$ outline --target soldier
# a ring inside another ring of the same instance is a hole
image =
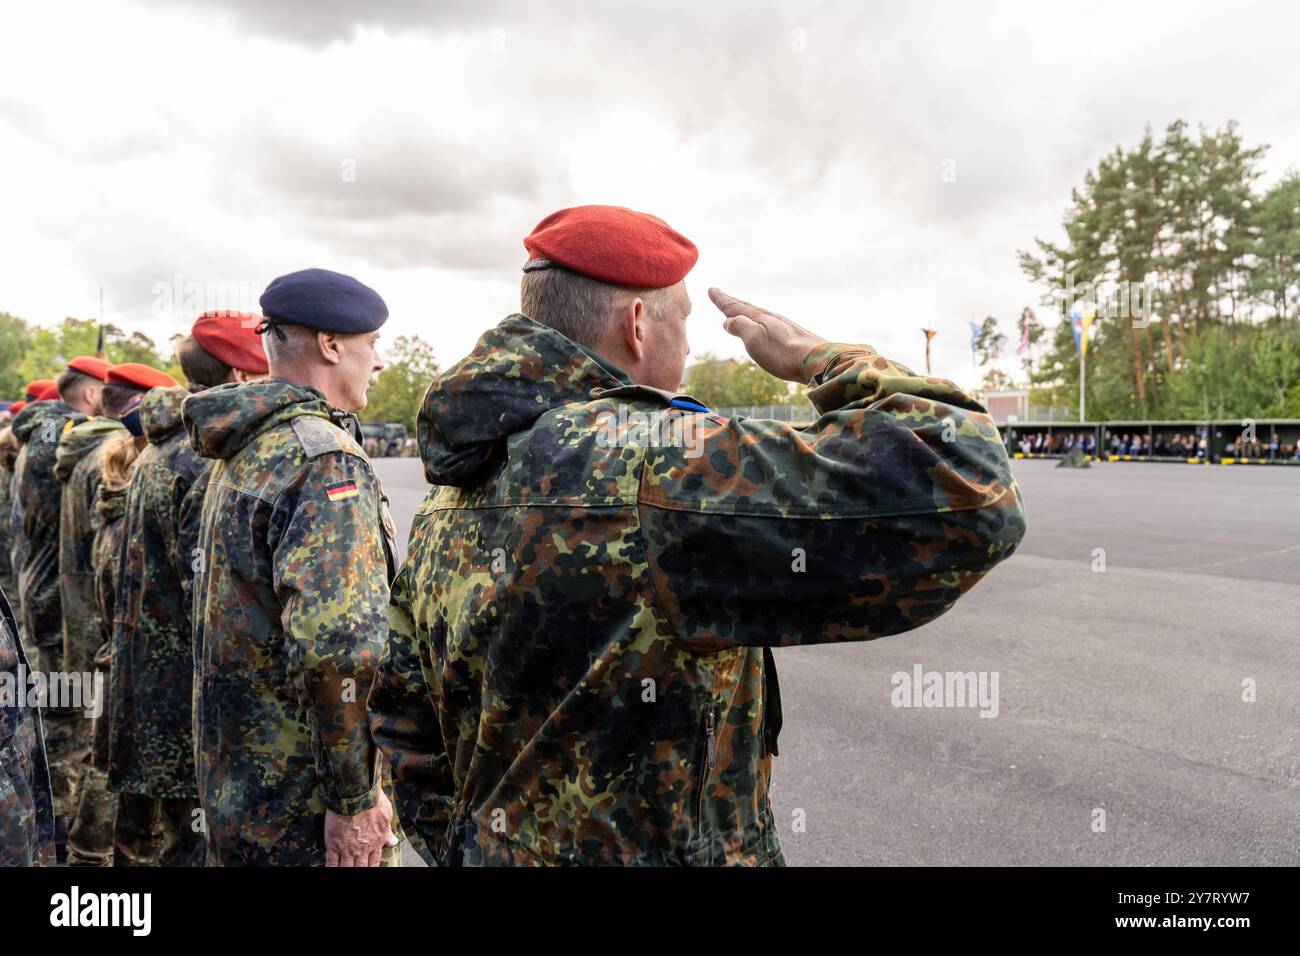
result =
[[[198,454],[216,460],[203,504],[200,539],[203,563],[195,578],[195,731],[199,794],[207,824],[209,865],[374,865],[397,860],[391,803],[380,787],[380,760],[368,732],[364,702],[384,639],[392,554],[383,493],[358,440],[356,412],[364,408],[370,375],[381,368],[374,346],[388,309],[376,293],[354,279],[314,268],[274,280],[260,299],[271,380],[209,389],[184,401],[184,419]]]
[[[15,699],[6,699],[7,693],[0,684],[0,866],[52,865],[54,861],[54,821],[50,782],[44,749],[40,708],[16,698],[30,673],[28,661],[18,636],[17,622],[4,591],[0,588],[0,673],[15,695]]]
[[[140,399],[150,388],[176,386],[175,380],[165,373],[140,363],[126,363],[109,367],[101,397],[102,414],[70,428],[60,439],[54,474],[63,483],[62,492],[59,565],[64,635],[64,670],[86,674],[98,669],[95,661],[104,642],[105,622],[101,621],[95,587],[94,543],[105,443],[117,435],[130,435],[125,420],[134,420]],[[75,754],[80,766],[68,842],[68,865],[105,866],[111,864],[115,799],[108,793],[106,776],[98,771],[90,757],[96,724],[84,719],[79,722]],[[103,699],[96,720],[106,724]]]
[[[98,618],[101,623],[101,642],[96,652],[94,666],[107,696],[111,673],[111,637],[117,575],[121,560],[122,524],[126,494],[135,459],[145,439],[125,431],[105,440],[102,447],[102,477],[96,499],[92,560],[95,576],[94,587]],[[84,765],[76,814],[69,833],[69,864],[81,863],[113,866],[113,841],[118,797],[108,790],[110,712],[106,703],[93,721],[90,760]],[[134,418],[138,405],[137,397],[125,416],[129,420]]]
[[[756,363],[777,377],[806,384],[821,417],[812,425],[718,417],[678,389],[687,353],[685,276],[696,260],[695,245],[652,216],[614,207],[566,209],[545,219],[527,240],[521,310],[483,335],[473,353],[432,382],[418,421],[423,462],[433,488],[416,515],[406,562],[393,588],[392,629],[370,698],[372,734],[391,765],[400,816],[426,860],[444,865],[537,864],[779,865],[785,862],[767,793],[781,720],[772,646],[869,640],[920,626],[941,614],[1017,545],[1024,527],[1022,507],[995,424],[979,405],[948,381],[918,376],[863,345],[830,343],[784,318],[711,289],[710,296]]]
[[[115,866],[194,865],[202,863],[203,853],[192,735],[193,646],[190,599],[194,532],[183,525],[184,505],[212,463],[195,453],[180,416],[186,389],[166,388],[152,390],[141,402],[139,418],[148,445],[138,458],[127,502],[113,641],[111,689],[110,789],[118,793]],[[193,392],[228,383],[247,382],[264,375],[267,368],[261,340],[255,330],[261,318],[244,312],[206,311],[176,347],[177,358]]]
[[[15,465],[13,497],[15,571],[18,575],[22,625],[28,640],[38,649],[40,669],[48,674],[63,672],[63,627],[59,570],[61,488],[54,472],[59,440],[65,429],[100,413],[101,394],[109,362],[84,355],[73,359],[55,381],[18,415],[12,429],[21,446]],[[44,715],[46,748],[54,797],[58,861],[64,861],[69,817],[74,812],[77,777],[80,767],[77,751],[79,725],[85,718],[82,709],[64,706],[48,706]]]

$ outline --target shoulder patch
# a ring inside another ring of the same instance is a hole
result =
[[[291,424],[309,460],[333,452],[350,450],[342,441],[337,427],[323,419],[313,415],[304,415],[292,419]]]
[[[330,484],[325,487],[325,492],[328,500],[333,501],[343,500],[358,496],[360,492],[359,488],[354,480],[345,480]]]

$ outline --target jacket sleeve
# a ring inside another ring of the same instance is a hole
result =
[[[395,580],[389,611],[389,637],[378,667],[369,700],[369,718],[372,737],[391,767],[396,806],[405,832],[428,865],[437,865],[452,814],[453,786],[451,768],[438,718],[439,676],[434,672],[428,642],[420,640],[411,612],[409,566]]]
[[[168,542],[175,572],[183,590],[182,597],[186,621],[193,621],[194,592],[196,571],[195,560],[201,549],[199,543],[204,500],[212,469],[208,467],[202,470],[188,486],[178,480],[174,490],[180,497],[176,505],[175,536],[173,541]]]
[[[377,802],[379,774],[365,715],[366,700],[387,629],[388,578],[386,558],[379,521],[378,487],[367,461],[341,451],[311,459],[301,480],[281,493],[276,505],[276,524],[283,529],[273,556],[274,586],[282,607],[282,620],[295,687],[311,730],[312,747],[323,802],[334,812],[351,815],[370,808]]]
[[[1024,511],[996,425],[982,407],[947,380],[919,376],[863,346],[828,343],[811,351],[804,361],[811,400],[821,415],[810,425],[694,414],[695,429],[680,428],[678,440],[647,449],[637,500],[652,585],[660,608],[680,637],[703,651],[738,645],[791,645],[871,639],[916,628],[938,617],[1016,547],[1025,531]]]

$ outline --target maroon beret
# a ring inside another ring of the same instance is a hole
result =
[[[191,333],[200,346],[210,354],[231,367],[248,373],[263,374],[268,373],[268,362],[257,329],[262,322],[262,317],[254,313],[225,310],[205,311],[193,325]]]
[[[633,288],[663,288],[680,282],[697,262],[698,250],[694,244],[655,216],[616,206],[588,205],[560,210],[543,219],[523,242],[530,257],[523,271],[559,266],[609,284]]]
[[[174,387],[178,385],[175,379],[167,373],[141,363],[124,363],[110,367],[107,374],[107,381],[112,384],[125,385],[145,390],[157,387]]]
[[[40,401],[61,400],[61,395],[57,383],[51,381],[41,387],[40,391],[35,396],[35,400]]]
[[[12,403],[7,410],[10,414],[15,416],[26,406],[27,402],[21,400]]]
[[[43,395],[47,388],[56,387],[56,383],[51,379],[37,379],[27,384],[25,391],[25,398],[29,402],[42,400]]]
[[[74,358],[67,363],[67,368],[74,370],[95,378],[101,382],[106,381],[106,375],[112,364],[106,360],[90,356],[79,356]]]

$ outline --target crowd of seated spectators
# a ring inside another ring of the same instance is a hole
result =
[[[1042,432],[1023,434],[1013,441],[1017,451],[1026,455],[1042,455],[1067,454],[1077,446],[1087,455],[1094,455],[1096,451],[1095,436],[1091,433],[1079,433],[1049,434]]]
[[[1205,460],[1210,451],[1207,435],[1190,432],[1186,434],[1178,433],[1168,437],[1160,433],[1150,435],[1143,433],[1112,433],[1104,445],[1107,454],[1118,456],[1186,459],[1191,458]],[[1092,432],[1062,433],[1033,432],[1014,434],[1008,432],[1008,445],[1021,454],[1038,456],[1067,454],[1077,446],[1087,455],[1097,455],[1095,438]],[[1248,440],[1240,436],[1225,446],[1221,457],[1300,461],[1300,440],[1285,443],[1275,434]]]
[[[1243,434],[1225,446],[1224,457],[1278,460],[1279,459],[1300,461],[1300,439],[1293,443],[1284,443],[1277,434],[1263,437],[1257,436],[1248,441]]]

